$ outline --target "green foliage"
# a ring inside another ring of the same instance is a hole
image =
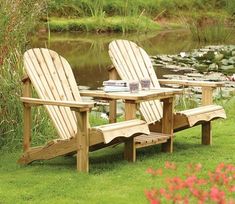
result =
[[[230,14],[234,16],[235,14],[235,1],[231,0],[227,0],[227,9]]]
[[[199,16],[195,16],[185,22],[190,31],[194,40],[200,42],[220,43],[227,41],[225,40],[228,40],[232,33],[231,32],[226,26],[225,19],[224,17],[217,17]]]
[[[95,1],[91,0],[83,0],[79,1],[73,0],[72,1],[66,0],[50,0],[48,3],[48,12],[50,17],[56,17],[69,18],[85,21],[76,26],[71,24],[72,30],[85,30],[89,31],[98,30],[94,27],[96,27],[100,30],[111,31],[120,31],[125,32],[132,29],[132,22],[128,22],[130,17],[137,18],[137,21],[142,24],[140,27],[143,28],[143,21],[144,17],[148,19],[147,26],[152,19],[157,20],[161,19],[163,17],[168,17],[173,18],[178,17],[183,13],[188,13],[191,17],[195,12],[197,15],[200,10],[200,16],[205,16],[209,12],[213,12],[217,11],[220,13],[224,13],[228,16],[229,11],[231,15],[234,11],[234,3],[230,0],[191,0],[193,1],[185,0],[127,0],[126,1],[120,0],[99,0]],[[106,17],[112,17],[110,16],[120,17],[124,18],[120,25],[115,25],[113,23],[111,29],[105,28],[103,21],[105,21]],[[94,26],[91,22],[86,25],[86,19],[92,17],[95,24]],[[61,28],[56,22],[53,30],[61,30]],[[70,30],[67,28],[62,28],[62,30]],[[144,32],[149,29],[144,29],[143,32]]]
[[[122,32],[124,33],[134,31],[141,32],[145,32],[159,29],[159,25],[155,23],[149,19],[143,16],[136,17],[128,16],[126,17],[109,17],[105,18],[99,17],[88,17],[80,19],[63,19],[51,18],[50,23],[50,30],[53,31],[77,31],[98,32],[113,31],[118,32]]]
[[[37,0],[27,1],[29,0],[0,0],[0,24],[1,28],[0,33],[0,104],[0,149],[7,146],[11,149],[17,147],[21,144],[22,136],[22,104],[20,101],[21,92],[22,90],[21,79],[23,75],[22,52],[24,50],[27,43],[27,39],[28,33],[32,31],[42,10],[44,3]]]
[[[91,0],[82,0],[78,1],[74,0],[49,0],[49,13],[53,16],[68,16],[72,17],[79,16],[89,16],[112,15],[119,15],[123,16],[130,15],[140,15],[142,12],[146,15],[150,15],[154,17],[164,10],[166,14],[173,14],[177,11],[183,10],[184,11],[196,11],[200,9],[206,11],[210,10],[219,9],[233,8],[234,4],[232,0],[178,0],[125,0],[127,1],[119,0],[99,0],[95,1]]]

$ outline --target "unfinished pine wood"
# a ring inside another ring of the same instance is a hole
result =
[[[73,152],[77,150],[76,141],[76,140],[74,137],[70,139],[56,140],[52,142],[51,141],[47,144],[43,146],[34,147],[29,149],[25,152],[24,153],[18,161],[18,163],[23,164],[29,164],[37,160],[46,160],[54,158],[58,156],[65,155],[68,153]]]
[[[77,145],[77,167],[78,171],[84,172],[88,172],[89,170],[89,147],[88,122],[88,112],[86,111],[84,112],[79,112],[81,113],[76,112],[78,124],[78,131],[76,135]],[[79,119],[80,117],[82,121],[80,123]]]
[[[62,155],[66,155],[77,152],[77,167],[78,171],[87,172],[89,171],[89,146],[94,150],[119,142],[118,138],[130,138],[143,134],[149,134],[148,126],[145,121],[137,120],[131,120],[127,122],[110,124],[102,127],[90,128],[88,120],[88,113],[94,105],[93,103],[82,102],[76,82],[71,68],[68,62],[54,51],[43,48],[35,48],[27,51],[24,55],[24,66],[27,73],[28,77],[23,80],[25,87],[21,100],[24,104],[24,153],[19,160],[19,163],[27,164],[37,160],[50,159]],[[46,108],[58,132],[60,139],[49,141],[45,146],[34,147],[30,148],[31,114],[31,107],[36,107],[43,104]],[[39,97],[38,99],[30,97],[30,80]]]
[[[199,123],[211,121],[215,119],[220,118],[226,119],[226,114],[222,106],[216,105],[211,105],[207,106],[204,106],[197,108],[192,109],[178,112],[175,116],[174,121],[175,124],[174,127],[177,128],[181,126],[186,124],[190,127],[192,127]]]
[[[149,105],[151,106],[155,104],[151,102],[155,99],[161,99],[165,98],[172,97],[172,95],[182,94],[184,90],[180,89],[164,88],[165,89],[162,88],[158,89],[154,89],[146,91],[140,91],[136,93],[122,92],[105,92],[101,90],[81,90],[80,92],[81,96],[87,96],[101,99],[108,100],[119,100],[119,99],[123,100],[134,101],[137,103],[143,102],[146,101],[150,101]]]
[[[174,84],[186,86],[203,87],[212,87],[216,88],[218,87],[222,87],[226,84],[223,82],[217,82],[201,81],[194,81],[184,80],[168,79],[158,79],[159,83],[162,84],[166,85],[167,84]]]
[[[209,121],[210,122],[206,122],[202,124],[202,141],[201,141],[203,145],[212,145],[212,135],[211,126],[211,122]]]
[[[124,150],[124,159],[130,162],[135,162],[136,160],[136,152],[134,138],[130,138],[125,141]],[[134,119],[136,118],[137,104],[132,101],[125,100],[125,120],[129,120]]]
[[[162,144],[162,151],[167,152],[173,153],[173,98],[166,98],[168,99],[164,99],[163,108],[162,128],[162,133],[165,134],[169,134],[170,136],[170,137],[167,141],[167,142]]]
[[[97,144],[101,141],[102,141],[106,144],[110,143],[110,142],[116,138],[120,137],[124,138],[128,138],[135,134],[136,132],[144,134],[148,134],[150,133],[148,127],[146,126],[146,122],[138,119],[132,119],[134,120],[130,120],[112,124],[97,126],[90,129],[90,135],[91,133],[92,137],[90,137],[90,146],[96,144]]]
[[[143,135],[136,137],[135,137],[134,141],[135,139],[135,145],[136,149],[158,144],[166,143],[167,141],[171,136],[172,135],[162,134],[163,133],[150,132],[150,134],[148,135]]]
[[[144,50],[134,43],[126,40],[113,40],[109,45],[109,54],[114,66],[108,70],[113,73],[113,75],[118,73],[119,77],[124,80],[136,80],[140,81],[143,77],[151,80],[151,89],[155,88],[160,89],[159,83],[164,84],[180,84],[186,86],[198,86],[202,87],[202,103],[203,107],[187,110],[174,114],[174,131],[178,131],[187,128],[197,125],[201,124],[203,125],[202,132],[203,136],[202,141],[211,140],[211,134],[208,127],[209,127],[208,122],[220,118],[227,118],[224,109],[220,106],[209,106],[213,103],[212,93],[214,88],[224,86],[224,83],[218,82],[209,82],[178,80],[158,80],[157,78],[150,59],[146,52]],[[159,130],[160,126],[164,124],[164,120],[162,117],[162,109],[161,105],[157,100],[152,103],[148,101],[148,105],[141,106],[140,111],[144,120],[148,122],[150,126],[151,130]],[[170,146],[164,149],[171,151],[171,145],[167,145]],[[211,143],[209,142],[202,142],[205,143]],[[115,68],[117,72],[113,70]],[[205,126],[202,124],[207,124]]]
[[[117,114],[116,113],[117,108],[117,104],[116,100],[110,100],[109,103],[109,123],[115,123],[116,121]],[[109,79],[112,80],[117,80],[118,78],[118,74],[116,70],[115,69],[111,69],[109,70],[113,70],[109,72]]]
[[[47,67],[48,68],[43,56],[42,53],[45,49],[39,49],[35,48],[37,49],[32,49],[28,51],[24,54],[25,69],[33,84],[33,85],[37,92],[40,98],[45,99],[51,99],[56,100],[55,96],[52,94],[54,94],[56,89],[54,84],[51,85],[51,83],[54,83],[50,76],[49,71],[46,71]],[[63,115],[60,108],[56,106],[46,106],[46,107],[53,122],[56,127],[61,138],[69,138],[70,136],[69,131],[63,117]],[[52,89],[54,90],[52,93]]]
[[[116,41],[112,41],[114,42],[109,45],[109,53],[113,63],[115,66],[120,68],[116,70],[118,73],[123,80],[141,80],[142,78],[146,78],[147,74],[147,72],[142,72],[144,71],[146,67],[150,67],[153,65],[150,63],[147,64],[145,60],[142,60],[143,56],[142,58],[143,51],[142,54],[138,47],[134,44],[124,40],[118,40]],[[162,113],[162,111],[157,111],[155,106],[157,106],[159,110],[161,107],[160,101],[156,101],[150,105],[149,102],[144,102],[140,104],[140,109],[142,113],[145,116],[145,120],[149,123],[151,123],[156,121],[161,118],[160,117]],[[157,80],[153,79],[150,83],[155,83],[155,86],[157,86]],[[147,57],[149,56],[144,56]]]
[[[202,105],[209,105],[213,104],[213,88],[211,87],[202,87]]]
[[[50,100],[46,100],[33,98],[25,97],[21,97],[21,101],[27,103],[27,104],[31,104],[32,106],[37,105],[52,105],[63,106],[73,108],[93,108],[95,103],[93,102],[87,102],[77,101],[79,102],[73,101],[62,101]]]
[[[29,106],[24,106],[23,111],[23,118],[24,122],[23,131],[23,148],[24,152],[28,151],[30,147],[31,139],[31,129],[32,125],[31,114],[31,107]],[[31,82],[28,77],[28,79],[23,82],[24,83],[23,90],[23,96],[27,97],[31,97],[32,94],[31,89]]]

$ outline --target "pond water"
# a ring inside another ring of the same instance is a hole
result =
[[[130,34],[126,35],[110,33],[111,34],[92,34],[70,33],[51,33],[50,42],[48,39],[48,35],[43,33],[38,34],[32,38],[31,45],[33,47],[46,47],[54,50],[67,59],[73,69],[78,85],[83,86],[87,86],[93,89],[100,87],[103,81],[108,79],[107,66],[112,65],[108,55],[108,44],[115,39],[125,39],[134,41],[146,50],[149,55],[166,54],[176,54],[183,51],[189,51],[195,48],[199,48],[208,44],[200,44],[192,40],[188,31],[182,30],[173,31],[168,31],[145,34]],[[170,70],[157,69],[157,74],[159,78],[164,74],[169,74]],[[231,40],[230,42],[226,42],[226,44],[232,44]]]

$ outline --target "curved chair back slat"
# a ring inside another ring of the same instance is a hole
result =
[[[151,60],[148,55],[144,50],[134,43],[130,41],[124,40],[114,40],[109,45],[109,54],[114,65],[121,79],[126,80],[137,80],[140,82],[141,79],[150,79],[151,83],[150,88],[160,88],[160,86],[155,73]],[[140,105],[140,109],[141,113],[146,121],[146,122],[151,123],[158,121],[162,118],[163,111],[162,106],[159,100],[153,100],[155,101],[142,102]]]
[[[24,66],[27,73],[30,79],[40,98],[49,100],[76,101],[80,101],[81,99],[73,73],[71,68],[68,62],[62,57],[55,52],[51,50],[44,48],[35,48],[29,50],[24,53]],[[50,106],[45,106],[56,128],[61,139],[66,139],[75,136],[77,131],[76,118],[74,111],[73,113],[70,108],[66,107]]]

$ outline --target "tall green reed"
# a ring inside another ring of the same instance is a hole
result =
[[[200,16],[202,17],[193,17],[190,19],[186,21],[186,24],[191,33],[192,37],[195,41],[202,42],[218,43],[222,43],[229,39],[231,35],[231,29],[227,29],[225,18],[221,17],[215,18],[209,18],[205,16]]]
[[[44,6],[44,2],[37,0],[0,0],[0,28],[1,26],[0,35],[0,148],[12,149],[20,146],[22,138],[22,103],[20,102],[21,90],[22,90],[21,79],[24,74],[23,70],[22,55],[23,52],[26,48],[28,42],[28,38],[32,33],[33,29],[36,24],[39,17],[43,11]]]

